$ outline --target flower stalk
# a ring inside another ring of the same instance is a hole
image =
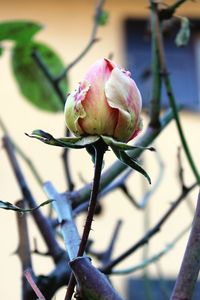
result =
[[[99,188],[102,168],[104,154],[108,147],[107,146],[101,139],[94,143],[93,145],[95,153],[95,167],[93,184],[89,203],[88,212],[83,232],[77,255],[77,257],[83,256],[83,255],[85,251],[91,227],[96,206]],[[75,282],[74,276],[72,273],[69,283],[66,295],[65,300],[70,300],[72,296],[74,290]]]

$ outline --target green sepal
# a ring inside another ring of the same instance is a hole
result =
[[[151,147],[147,147],[135,146],[129,145],[125,143],[120,142],[116,140],[111,137],[107,136],[103,136],[103,134],[101,137],[106,144],[111,147],[115,147],[117,150],[122,151],[128,150],[141,149],[146,150],[155,151],[155,148]]]
[[[114,147],[111,147],[113,151],[119,160],[123,163],[127,165],[138,172],[145,176],[149,183],[151,184],[151,180],[149,176],[146,171],[142,168],[136,160],[127,155],[125,151],[120,151]]]
[[[47,144],[55,146],[70,148],[79,149],[83,148],[97,141],[100,137],[99,136],[95,136],[77,137],[65,137],[56,139],[50,134],[41,130],[34,130],[31,135],[27,134],[26,135],[32,138],[35,138]]]
[[[1,209],[17,211],[17,212],[22,213],[33,212],[33,211],[38,209],[43,206],[48,204],[54,201],[55,200],[48,200],[33,208],[24,209],[19,207],[19,206],[14,205],[9,202],[7,202],[0,200],[0,207]]]

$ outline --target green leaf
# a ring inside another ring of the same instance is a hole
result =
[[[0,46],[0,56],[2,56],[3,52],[4,48],[3,50],[3,47]]]
[[[36,207],[34,208],[27,209],[23,209],[15,205],[14,205],[9,202],[1,201],[0,199],[0,208],[8,210],[11,210],[16,211],[22,213],[31,212],[37,209],[54,201],[55,200],[48,200],[42,203]]]
[[[61,60],[55,52],[45,44],[33,42],[26,44],[19,44],[13,49],[12,54],[12,67],[14,75],[20,90],[24,97],[34,105],[40,109],[52,112],[63,111],[63,105],[62,100],[56,93],[54,88],[46,76],[36,62],[32,56],[33,51],[37,51],[44,63],[48,67],[48,71],[54,76],[56,76],[61,73],[64,68],[64,65]],[[64,78],[60,83],[60,88],[64,95],[67,94],[68,89],[67,84]]]
[[[115,154],[119,160],[133,169],[145,176],[149,183],[151,184],[151,180],[149,176],[146,171],[142,168],[136,160],[130,157],[125,153],[127,152],[117,150],[116,148],[112,147],[112,149]]]
[[[120,151],[128,150],[141,149],[153,151],[155,151],[155,148],[151,147],[147,147],[135,146],[129,145],[125,143],[120,142],[111,137],[105,136],[101,136],[101,137],[106,144],[111,147],[114,147]]]
[[[179,31],[177,35],[176,34],[175,42],[178,47],[182,47],[187,45],[189,41],[190,35],[190,23],[188,18],[184,17],[182,17],[181,20],[181,26]]]
[[[44,27],[41,24],[23,20],[19,20],[17,21],[12,21],[0,22],[0,41],[6,40],[10,40],[18,42],[22,42],[24,43],[31,40],[34,35]]]
[[[98,24],[101,26],[105,26],[107,23],[109,18],[109,14],[108,11],[104,10],[102,10],[100,15],[98,19]]]
[[[64,147],[70,148],[79,149],[83,148],[97,141],[100,137],[98,136],[77,137],[65,137],[56,139],[50,134],[41,130],[34,130],[31,135],[27,134],[26,135],[32,138],[35,138],[47,144],[55,146]]]

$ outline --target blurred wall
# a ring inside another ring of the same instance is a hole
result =
[[[51,180],[60,192],[65,190],[64,174],[60,157],[61,151],[29,139],[23,134],[37,128],[48,131],[56,136],[62,136],[64,131],[64,120],[62,114],[44,113],[31,106],[19,93],[11,71],[9,62],[10,50],[10,42],[5,42],[5,54],[0,59],[1,80],[0,97],[1,108],[0,114],[12,137],[32,159],[44,180]],[[0,3],[0,21],[18,19],[32,20],[44,24],[44,30],[38,33],[36,39],[47,43],[57,51],[66,63],[71,62],[87,44],[91,32],[95,1],[67,1],[59,0],[55,1],[39,0],[31,1],[17,0],[13,1],[9,0]],[[88,66],[97,59],[113,53],[115,61],[120,65],[125,66],[123,22],[127,17],[143,17],[149,15],[148,1],[135,1],[127,0],[121,1],[107,0],[106,7],[110,14],[109,22],[106,26],[99,29],[97,36],[101,40],[94,45],[88,54],[70,72],[70,86],[72,90],[80,80]],[[105,199],[105,207],[103,216],[95,219],[91,236],[96,237],[95,248],[104,249],[108,243],[117,219],[124,219],[123,225],[115,253],[116,255],[134,243],[141,235],[144,230],[144,215],[141,211],[137,211],[120,191],[116,191]],[[180,143],[175,125],[173,121],[162,134],[155,146],[161,154],[165,164],[165,174],[158,190],[154,195],[149,206],[149,221],[152,226],[166,210],[179,194],[179,189],[177,177],[177,148]],[[18,243],[16,222],[14,213],[1,210],[0,214],[1,249],[0,263],[1,297],[7,300],[20,299],[20,265],[18,257],[11,254],[16,250]],[[163,228],[161,232],[150,241],[149,254],[154,254],[159,251],[179,233],[183,227],[191,222],[193,216],[184,202]],[[21,196],[4,149],[1,146],[0,155],[0,199],[14,203]],[[180,114],[185,133],[188,139],[192,154],[199,166],[199,141],[197,128],[200,124],[199,114],[185,113]],[[78,188],[82,185],[79,174],[87,181],[91,180],[93,168],[90,159],[84,151],[72,151],[69,156],[73,166],[73,176]],[[186,235],[179,244],[162,259],[159,264],[164,276],[173,276],[177,274],[187,239]],[[130,190],[139,199],[145,190],[150,188],[137,173],[129,179]],[[38,203],[46,199],[25,164],[19,159]],[[154,181],[158,172],[156,161],[153,153],[146,153],[145,158],[146,169]],[[180,15],[200,16],[200,4],[189,2],[178,11]],[[48,272],[52,266],[52,262],[48,259],[39,258],[35,256],[34,261],[37,273]],[[120,268],[133,265],[142,260],[142,251],[139,251],[121,264]],[[29,216],[31,227],[31,244],[33,240],[36,236],[41,250],[46,250]],[[184,167],[188,184],[195,181],[184,156]],[[115,281],[120,292],[124,295],[126,294],[124,283],[126,277],[118,277]],[[154,265],[147,268],[152,275],[158,277],[158,268]],[[114,159],[112,153],[107,153],[106,158],[106,168]],[[194,206],[197,195],[197,189],[189,195]],[[57,294],[56,299],[63,299],[64,290]],[[149,122],[144,116],[144,129]],[[80,232],[83,226],[82,218],[79,222]],[[0,137],[4,136],[0,129]],[[138,277],[141,272],[137,272]]]

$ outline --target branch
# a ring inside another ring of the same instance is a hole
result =
[[[72,178],[69,162],[69,155],[68,157],[69,152],[69,148],[64,148],[62,153],[62,157],[64,169],[67,183],[68,191],[73,191],[73,190],[75,186],[74,181],[73,183]],[[67,127],[66,130],[66,135],[67,137],[71,134],[70,133],[69,131]]]
[[[192,296],[197,279],[200,268],[200,255],[199,257],[200,249],[200,234],[199,236],[200,228],[200,191],[199,193],[196,210],[191,231],[188,242],[185,252],[180,271],[177,278],[175,286],[170,299],[173,300],[188,299],[192,299]]]
[[[172,18],[172,17],[176,11],[183,3],[187,1],[188,0],[177,0],[175,3],[170,6],[166,7],[168,8],[162,9],[159,11],[159,16],[160,20],[163,20]]]
[[[107,263],[111,260],[111,255],[112,257],[113,250],[118,238],[119,231],[121,227],[122,223],[122,220],[118,220],[118,222],[116,224],[114,231],[112,235],[112,237],[107,249],[106,250],[101,252],[97,252],[92,250],[89,251],[90,254],[99,260],[102,264],[106,264]]]
[[[12,143],[14,147],[18,153],[26,163],[30,169],[35,178],[41,187],[43,185],[43,181],[41,177],[38,172],[33,163],[30,159],[16,143],[15,143],[12,138]],[[2,119],[0,117],[0,126],[3,132],[6,136],[10,136],[10,135]]]
[[[188,231],[191,227],[191,224],[188,226],[178,234],[176,238],[173,239],[173,241],[166,245],[166,247],[158,253],[149,258],[145,260],[141,263],[132,267],[126,268],[128,269],[118,270],[113,270],[111,274],[112,275],[126,275],[135,272],[144,268],[151,264],[156,262],[163,256],[173,249],[176,244]]]
[[[32,54],[32,56],[35,61],[42,71],[51,84],[54,88],[54,89],[58,96],[60,100],[63,105],[64,106],[66,98],[61,89],[60,88],[59,83],[51,73],[49,70],[48,66],[45,64],[39,52],[38,51],[34,51]]]
[[[56,200],[54,201],[53,202],[53,206],[57,214],[59,223],[60,223],[61,227],[61,231],[67,252],[70,260],[74,259],[77,255],[80,241],[80,237],[76,226],[72,217],[71,206],[69,199],[65,197],[63,197],[58,193],[54,187],[51,182],[46,182],[44,185],[44,190],[49,198]]]
[[[28,231],[27,222],[27,218],[26,213],[22,215],[18,213],[16,214],[19,240],[19,245],[17,253],[19,254],[19,256],[21,263],[23,273],[26,269],[28,269],[32,270],[32,264],[30,247]],[[26,300],[26,293],[29,288],[27,281],[23,275],[22,280],[22,294],[23,300]],[[17,201],[16,205],[23,209],[25,209],[25,201],[21,200],[22,201]]]
[[[98,0],[96,7],[95,15],[94,20],[93,26],[90,38],[88,43],[86,46],[74,60],[67,66],[64,70],[56,79],[57,83],[58,82],[66,76],[71,68],[79,62],[88,52],[91,48],[98,40],[96,37],[97,32],[99,24],[99,19],[102,13],[104,2],[105,4],[105,0]]]
[[[137,243],[127,250],[118,257],[108,264],[101,268],[101,271],[106,274],[110,274],[113,267],[115,266],[127,257],[133,253],[137,250],[142,246],[146,244],[150,239],[152,237],[157,233],[159,232],[162,226],[167,220],[179,205],[191,190],[195,188],[195,187],[199,184],[195,183],[189,187],[184,191],[183,190],[181,194],[178,198],[168,210],[154,227],[146,233],[144,237],[140,239]]]
[[[55,239],[53,229],[49,222],[42,213],[40,209],[32,211],[32,214],[35,221],[43,237],[49,251],[55,262],[57,262],[61,257],[63,253],[63,251]],[[24,198],[27,202],[30,208],[38,206],[29,188],[21,169],[16,157],[15,154],[13,146],[8,136],[4,136],[3,138],[4,146],[10,160],[11,165],[12,167],[22,194]]]
[[[24,274],[32,289],[33,289],[39,300],[46,300],[45,298],[36,284],[32,276],[30,271],[28,270],[27,269],[24,273]]]

